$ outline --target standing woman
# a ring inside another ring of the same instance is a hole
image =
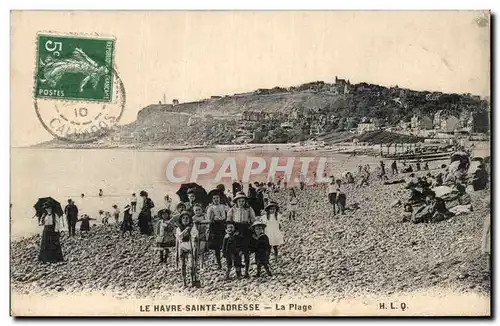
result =
[[[252,208],[246,205],[247,196],[242,192],[238,192],[232,201],[236,204],[228,211],[227,221],[234,222],[236,230],[243,238],[242,249],[245,261],[245,273],[244,277],[249,279],[250,251],[250,244],[252,237],[252,232],[250,227],[255,220],[255,213]]]
[[[143,204],[140,212],[138,218],[138,225],[140,229],[141,234],[151,235],[152,233],[152,219],[151,210],[154,206],[154,205],[153,201],[149,198],[148,199],[148,194],[145,190],[140,192],[140,197],[143,198]]]
[[[42,236],[40,251],[38,259],[41,262],[60,262],[64,260],[61,247],[60,240],[60,236],[59,229],[60,227],[58,219],[59,217],[55,214],[52,206],[49,205],[45,206],[46,213],[41,216],[41,221],[44,226]]]
[[[208,247],[209,250],[214,250],[217,263],[219,270],[222,269],[221,258],[221,254],[222,244],[225,234],[225,222],[227,218],[229,207],[221,203],[221,198],[222,190],[213,194],[212,199],[212,204],[208,207],[207,212],[207,218],[210,222],[209,228]]]
[[[336,191],[337,187],[335,183],[335,179],[332,175],[331,177],[331,180],[328,186],[328,199],[333,208],[333,215],[336,215],[336,198],[337,194]]]
[[[284,243],[284,237],[282,232],[280,223],[281,217],[279,210],[278,204],[274,202],[270,202],[265,208],[266,214],[266,218],[262,220],[266,224],[265,233],[269,239],[269,243],[273,251],[275,257],[275,261],[277,262],[278,256],[278,247]]]

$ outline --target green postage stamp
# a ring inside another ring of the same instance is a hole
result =
[[[113,91],[113,65],[115,42],[114,38],[107,38],[87,36],[76,36],[58,35],[39,33],[37,37],[37,43],[35,83],[35,98],[41,98],[75,100],[105,102],[111,102]]]

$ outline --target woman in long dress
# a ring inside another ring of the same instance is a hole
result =
[[[279,209],[278,204],[274,202],[270,202],[265,208],[266,214],[265,218],[263,218],[263,221],[266,225],[265,232],[269,239],[270,246],[272,247],[275,258],[276,262],[278,258],[278,247],[284,243],[284,236],[281,230],[280,222],[281,220],[281,214],[279,213]]]
[[[45,207],[46,213],[41,217],[41,221],[44,226],[42,236],[40,251],[39,255],[38,260],[42,262],[60,262],[64,260],[61,247],[60,240],[60,232],[59,234],[60,224],[59,217],[53,212],[53,208],[50,206]]]
[[[154,208],[154,204],[152,200],[148,197],[148,193],[145,191],[141,191],[139,196],[143,198],[143,203],[141,211],[139,214],[138,220],[138,225],[140,229],[141,234],[151,235],[153,230],[152,229],[152,222],[151,209]]]

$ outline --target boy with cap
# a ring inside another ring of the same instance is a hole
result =
[[[234,223],[228,222],[226,226],[226,234],[223,240],[222,249],[223,257],[225,257],[227,263],[226,280],[230,280],[230,272],[234,264],[236,271],[237,278],[241,278],[242,274],[241,273],[243,250],[243,240],[241,235],[236,231]]]
[[[257,272],[255,277],[260,277],[261,268],[264,267],[265,271],[266,271],[268,276],[272,275],[269,269],[269,258],[271,247],[268,236],[264,232],[266,225],[263,221],[257,221],[252,224],[251,228],[254,233],[255,255],[255,259],[257,266]]]

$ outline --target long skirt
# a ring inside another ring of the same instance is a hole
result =
[[[60,237],[59,233],[54,231],[54,226],[46,225],[43,230],[42,237],[40,252],[38,257],[39,261],[44,262],[59,262],[64,260],[61,246],[60,241]]]
[[[141,234],[151,235],[152,233],[151,216],[150,212],[149,214],[145,213],[140,213],[138,219],[138,225],[140,229]]]
[[[210,224],[208,242],[208,249],[211,250],[221,250],[223,241],[225,234],[225,221],[222,220],[220,221],[215,220]]]

